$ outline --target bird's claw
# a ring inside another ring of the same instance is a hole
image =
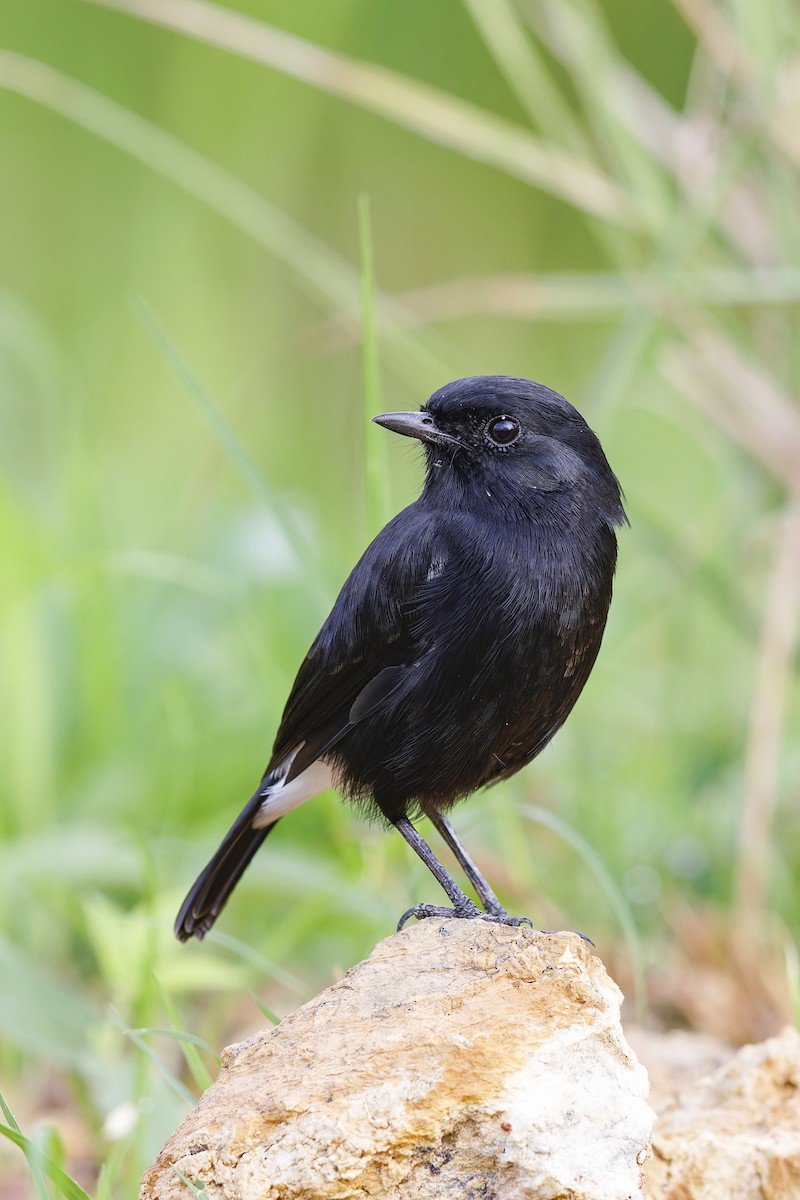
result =
[[[583,941],[587,942],[591,947],[595,948],[596,946],[595,942],[589,936],[582,932],[577,930],[573,930],[569,931],[580,937]]]
[[[492,920],[514,927],[526,925],[533,930],[535,927],[531,919],[525,916],[520,917],[512,916],[506,914],[502,915],[494,915],[486,914],[486,919]]]
[[[594,948],[596,948],[596,944],[589,936],[582,932],[577,930],[570,930],[565,932],[573,933]],[[562,931],[555,931],[543,930],[540,932],[547,934],[554,934]]]

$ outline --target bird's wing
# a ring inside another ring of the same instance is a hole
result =
[[[412,633],[412,620],[416,601],[434,563],[442,559],[441,535],[430,514],[413,504],[392,520],[373,541],[347,579],[330,614],[302,664],[285,707],[265,780],[292,756],[286,782],[297,776],[334,744],[351,725],[373,713],[398,684],[405,668],[419,656],[420,648]]]

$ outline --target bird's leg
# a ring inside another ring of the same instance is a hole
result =
[[[432,850],[407,818],[399,818],[394,825],[429,869],[452,902],[453,909],[427,904],[420,904],[412,907],[402,916],[398,924],[399,930],[411,916],[421,919],[425,917],[442,915],[466,918],[473,918],[481,915],[480,911],[473,901],[464,893],[435,856]]]
[[[475,890],[485,911],[492,916],[505,918],[507,914],[494,892],[461,842],[448,818],[441,812],[431,811],[428,815],[440,835],[449,847]]]
[[[461,842],[448,818],[441,812],[430,812],[429,818],[450,848],[462,868],[472,884],[486,913],[491,917],[503,923],[514,924],[526,923],[532,926],[532,922],[527,918],[509,917],[490,886],[480,872],[466,849]],[[589,936],[579,931],[570,931],[575,933],[594,948],[595,944]],[[552,932],[543,930],[543,933]]]
[[[458,847],[458,851],[444,832],[442,834],[453,848],[457,858],[474,883],[474,879],[466,867],[467,862],[483,885],[484,892],[475,887],[485,906],[492,897],[497,908],[493,911],[487,909],[485,915],[458,886],[408,819],[401,818],[394,823],[397,829],[429,869],[452,902],[453,909],[429,904],[415,905],[404,913],[398,924],[399,930],[411,916],[420,919],[432,916],[444,916],[462,918],[480,917],[512,925],[524,923],[531,924],[528,918],[509,917],[502,908],[489,887],[482,878],[464,849],[460,845],[447,821],[446,827]]]

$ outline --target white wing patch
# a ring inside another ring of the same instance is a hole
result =
[[[317,760],[287,784],[282,777],[265,789],[263,800],[252,823],[253,828],[262,828],[272,823],[280,817],[332,786],[332,775],[331,768],[321,760]],[[297,750],[287,758],[284,776],[288,772]]]
[[[444,572],[445,566],[445,559],[433,559],[426,574],[426,581],[429,581],[438,577]]]

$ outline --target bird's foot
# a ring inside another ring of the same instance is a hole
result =
[[[527,925],[533,929],[534,927],[530,918],[512,916],[498,903],[490,903],[485,904],[485,912],[479,914],[483,919],[511,926]]]
[[[466,903],[458,906],[446,907],[423,903],[410,907],[401,917],[397,926],[398,931],[402,929],[407,921],[413,917],[420,920],[435,916],[459,919],[480,919],[512,926],[518,926],[526,924],[533,929],[533,924],[529,918],[510,916],[503,908],[494,909],[484,912],[468,898]]]
[[[441,906],[425,903],[417,904],[408,909],[401,917],[397,926],[397,931],[401,930],[409,919],[414,918],[421,920],[431,917],[442,917],[462,919],[473,919],[483,916],[482,912],[472,901],[465,897],[466,903],[458,906],[450,907]]]

